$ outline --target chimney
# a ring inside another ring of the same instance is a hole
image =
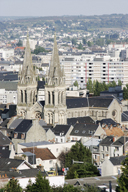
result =
[[[115,142],[115,137],[113,137],[113,142]]]

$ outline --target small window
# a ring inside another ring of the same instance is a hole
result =
[[[75,133],[78,133],[79,131],[80,130],[75,130]]]

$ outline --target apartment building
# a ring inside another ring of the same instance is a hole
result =
[[[96,58],[96,56],[93,60],[92,56],[90,59],[86,57],[82,57],[82,56],[76,59],[76,57],[72,56],[69,57],[66,57],[61,60],[61,66],[64,67],[65,74],[66,78],[66,85],[71,85],[77,80],[81,88],[85,88],[86,86],[86,84],[89,78],[93,81],[95,80],[96,81],[108,83],[114,81],[117,83],[119,79],[122,81],[123,85],[126,85],[128,82],[128,75],[127,77],[128,71],[128,61],[121,61],[114,59],[116,60],[106,60],[102,57]]]

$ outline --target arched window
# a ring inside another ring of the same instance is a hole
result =
[[[27,103],[27,91],[25,89],[25,103]]]
[[[48,104],[50,104],[50,92],[48,92]]]
[[[33,105],[35,102],[35,91],[33,94]]]
[[[21,103],[23,103],[23,91],[21,89]]]
[[[32,102],[32,90],[30,93],[30,102]]]
[[[54,92],[52,92],[52,96],[53,106],[55,104],[54,97]]]
[[[61,104],[63,104],[63,92],[61,92]]]

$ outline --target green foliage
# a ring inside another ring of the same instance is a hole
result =
[[[78,87],[78,82],[76,80],[73,85],[77,87]]]
[[[75,38],[72,39],[72,44],[75,45],[77,44],[77,42]]]
[[[92,42],[88,41],[87,43],[89,48],[90,47],[92,46]]]
[[[117,187],[116,191],[119,192],[127,192],[128,190],[128,155],[122,163],[122,167],[121,169],[122,171],[122,175],[119,177],[118,182],[118,186],[120,187]]]
[[[66,177],[68,179],[79,178],[91,176],[99,175],[99,172],[95,166],[91,164],[92,155],[89,149],[85,147],[80,143],[76,143],[76,144],[72,146],[70,150],[67,154],[65,160],[65,167],[69,167],[69,170]],[[79,164],[72,164],[72,160],[79,161],[81,161],[85,163]]]
[[[84,45],[86,45],[87,42],[85,38],[82,39]]]
[[[17,179],[10,179],[10,180],[6,186],[5,185],[4,191],[9,192],[22,192],[22,189],[19,184]]]
[[[93,87],[92,80],[89,78],[87,82],[86,88],[88,89],[90,93],[93,93]]]
[[[83,49],[83,47],[81,43],[78,45],[78,49]]]
[[[128,84],[125,85],[127,86],[123,88],[123,96],[124,100],[128,99]]]
[[[121,86],[122,86],[122,83],[120,79],[118,81],[118,85]]]
[[[63,187],[59,187],[53,188],[55,187],[52,188],[53,192],[55,191],[56,192],[81,192],[81,188],[79,187],[75,187],[72,185],[66,185],[62,188]]]
[[[34,48],[34,54],[36,54],[36,55],[41,52],[49,52],[42,47],[38,46],[38,48],[37,46],[35,50]]]
[[[64,168],[65,166],[65,162],[66,156],[68,152],[63,151],[59,154],[58,159],[59,160],[61,164],[61,168]]]
[[[36,182],[32,184],[31,183],[30,181],[27,187],[26,192],[52,192],[52,190],[49,184],[49,182],[44,176],[43,178],[40,171],[37,175],[36,180]]]
[[[104,40],[105,39],[101,38],[96,41],[96,45],[101,46],[101,47],[104,46]]]
[[[18,47],[22,47],[23,45],[22,41],[20,39],[19,42],[17,44]]]

